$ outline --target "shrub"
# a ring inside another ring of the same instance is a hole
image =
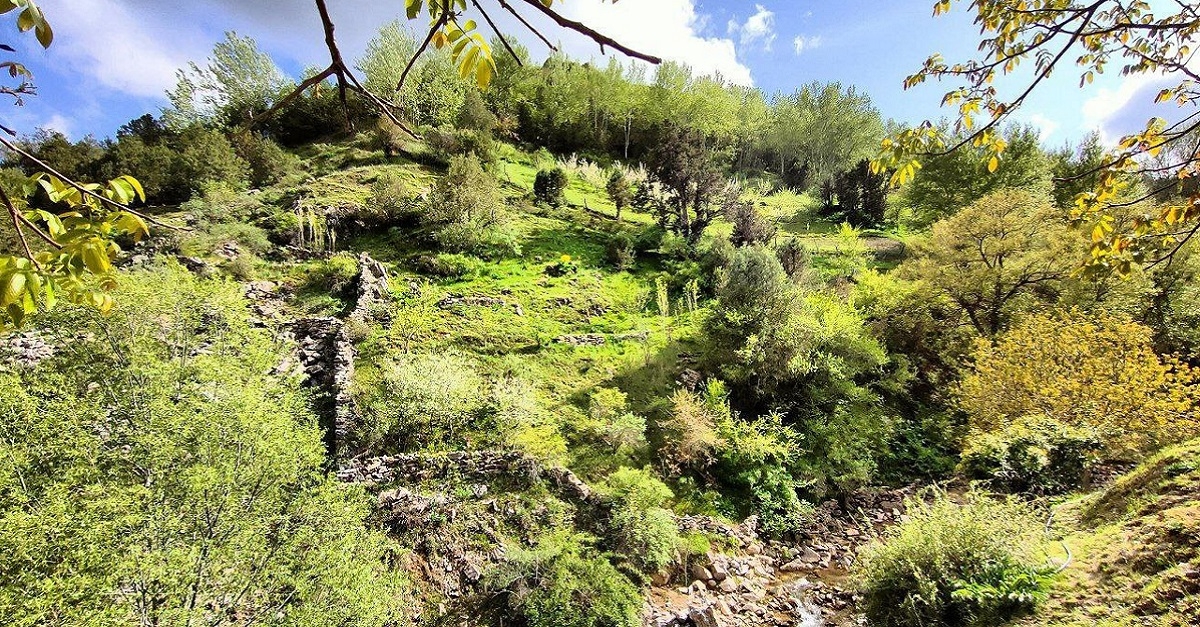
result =
[[[376,145],[384,151],[386,157],[390,158],[407,150],[409,141],[413,138],[406,131],[386,117],[381,116],[376,120],[373,130],[373,138]]]
[[[390,170],[382,173],[371,185],[371,194],[366,210],[361,215],[372,227],[387,226],[406,220],[419,214],[419,201],[410,194],[407,181],[402,174]]]
[[[446,279],[464,280],[480,276],[486,268],[486,264],[481,260],[472,256],[456,254],[443,253],[422,260],[422,270],[435,276]]]
[[[472,156],[452,158],[447,175],[438,180],[428,196],[424,217],[426,221],[437,228],[436,237],[439,244],[452,252],[478,251],[486,242],[490,231],[504,225],[507,219],[498,185],[494,178],[483,170],[478,159]]]
[[[202,190],[202,184],[209,182],[223,182],[234,188],[244,188],[251,177],[251,170],[249,164],[237,154],[229,140],[218,131],[198,127],[194,127],[180,135],[178,142],[179,158],[179,176],[194,191]]]
[[[250,132],[236,133],[230,140],[237,155],[248,164],[249,168],[251,185],[258,187],[269,185],[277,182],[290,172],[298,168],[299,159],[287,152],[274,141],[261,135]]]
[[[626,395],[618,390],[610,388],[599,388],[590,397],[587,420],[581,425],[581,430],[602,442],[616,453],[631,453],[640,449],[646,444],[645,438],[646,420],[627,410]]]
[[[271,250],[272,246],[266,231],[254,225],[242,223],[217,223],[186,234],[181,243],[181,251],[188,255],[205,256],[223,252],[224,248],[232,243],[238,250],[246,251],[254,255],[262,255]]]
[[[224,269],[236,280],[244,282],[253,280],[256,276],[258,259],[255,255],[243,253],[230,260],[224,265]]]
[[[364,398],[363,443],[378,451],[409,451],[454,442],[458,431],[469,427],[486,407],[486,385],[469,360],[453,354],[405,355],[382,365],[382,375],[378,389],[360,391]]]
[[[1032,612],[1046,594],[1051,572],[1040,549],[1044,542],[1042,525],[1029,506],[1015,500],[995,501],[978,494],[971,494],[962,506],[939,494],[931,503],[911,498],[907,504],[908,519],[865,548],[855,569],[864,600],[860,608],[871,624],[878,627],[995,626]]]
[[[559,533],[540,539],[532,549],[509,549],[507,561],[489,573],[485,581],[485,588],[504,601],[508,613],[519,622],[530,627],[635,627],[639,626],[643,600],[637,588],[606,560],[588,547],[591,539],[586,536]]]
[[[1096,431],[1103,439],[1103,454],[1109,458],[1136,459],[1160,447],[1200,436],[1200,418],[1196,412],[1200,391],[1196,384],[1200,374],[1185,364],[1157,355],[1151,345],[1152,331],[1144,326],[1113,315],[1068,312],[1057,315],[1031,315],[993,344],[981,342],[975,354],[973,369],[964,377],[957,391],[959,405],[968,413],[973,433],[999,433],[1018,416],[1040,415],[1067,427]]]
[[[201,228],[220,223],[247,223],[264,208],[258,197],[249,195],[235,189],[223,182],[206,182],[200,186],[198,193],[180,206],[181,210],[190,215],[190,221]]]
[[[435,129],[431,129],[424,134],[424,141],[435,158],[443,163],[452,161],[456,157],[464,157],[471,156],[483,163],[492,163],[495,158],[495,143],[489,133],[479,131],[443,127]]]
[[[678,389],[671,397],[672,410],[669,416],[659,423],[665,437],[659,455],[670,474],[680,474],[686,470],[702,470],[713,462],[718,450],[725,445],[718,431],[718,421],[726,419],[730,410],[723,394],[723,388],[715,388],[711,383],[703,394]]]
[[[605,190],[616,208],[616,220],[620,222],[622,210],[631,203],[633,195],[633,185],[622,169],[616,168],[611,172],[605,185]]]
[[[328,293],[336,297],[345,296],[357,278],[360,270],[357,258],[349,253],[338,253],[326,259],[316,261],[303,267],[303,289],[312,290]]]
[[[568,184],[566,172],[561,168],[556,168],[540,170],[536,176],[533,188],[535,199],[552,207],[557,207],[562,205],[564,201],[564,191]]]
[[[776,224],[761,214],[752,201],[739,201],[726,203],[726,217],[733,225],[731,240],[734,245],[739,246],[766,244],[776,236]]]
[[[634,239],[628,233],[620,232],[613,235],[609,240],[607,244],[606,253],[608,260],[617,270],[622,271],[630,269],[634,264],[637,252]]]
[[[1081,486],[1088,468],[1101,446],[1100,438],[1091,430],[1073,428],[1044,418],[1028,417],[1019,419],[1004,426],[999,432],[978,435],[969,441],[962,457],[961,470],[972,478],[986,480],[995,489],[1013,492],[1030,492],[1044,494],[1062,493]]]
[[[673,561],[680,540],[677,526],[672,514],[661,506],[674,495],[668,487],[646,470],[621,468],[607,478],[607,491],[614,504],[610,524],[610,534],[616,552],[624,557],[636,569],[645,573],[655,573]]]

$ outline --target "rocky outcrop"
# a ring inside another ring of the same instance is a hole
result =
[[[326,435],[326,445],[332,459],[337,462],[349,457],[348,445],[358,421],[359,413],[350,392],[350,386],[354,373],[355,350],[346,332],[343,320],[331,317],[298,319],[287,326],[283,336],[293,338],[295,349],[276,370],[282,373],[299,375],[314,393],[314,404]]]
[[[350,319],[371,321],[374,312],[379,310],[378,304],[389,302],[391,296],[390,285],[387,270],[383,263],[373,259],[370,255],[364,252],[360,254],[358,262],[359,270],[357,281],[355,308],[350,315]]]
[[[26,331],[13,333],[0,337],[0,363],[13,364],[20,368],[31,368],[54,356],[57,349],[41,331]]]
[[[807,627],[855,625],[855,594],[847,582],[848,572],[860,547],[884,529],[902,520],[904,500],[911,490],[865,491],[848,497],[844,503],[832,501],[820,505],[789,541],[765,540],[758,535],[754,517],[736,525],[700,515],[679,518],[680,531],[701,533],[713,540],[714,550],[655,578],[642,619],[645,627],[712,627],[796,625]]]
[[[571,471],[564,468],[544,465],[536,459],[519,452],[475,451],[458,451],[437,455],[425,455],[417,454],[386,456],[350,461],[336,472],[341,481],[377,485],[383,485],[395,482],[416,483],[453,476],[478,480],[502,479],[522,481],[529,485],[540,483],[546,485],[558,498],[596,510],[604,507],[604,500]]]

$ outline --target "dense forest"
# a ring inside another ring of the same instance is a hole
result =
[[[771,94],[670,62],[653,65],[617,56],[585,63],[555,51],[539,62],[519,42],[492,38],[488,80],[464,70],[459,48],[433,46],[405,20],[386,24],[352,65],[363,87],[347,97],[338,73],[316,68],[292,79],[251,38],[228,32],[207,57],[180,69],[166,108],[131,120],[102,140],[43,130],[5,141],[0,187],[13,220],[1,222],[0,447],[0,614],[9,626],[256,625],[617,627],[751,625],[992,626],[1197,625],[1200,606],[1200,250],[1182,230],[1162,244],[1167,256],[1105,257],[1100,245],[1128,230],[1146,238],[1150,217],[1196,194],[1167,149],[1155,165],[1112,173],[1113,148],[1095,134],[1073,144],[1046,147],[1033,127],[998,122],[980,142],[973,127],[947,119],[930,127],[958,148],[924,156],[919,168],[880,160],[880,148],[909,133],[854,85],[812,82]],[[1100,187],[1110,195],[1099,227],[1080,216]]]

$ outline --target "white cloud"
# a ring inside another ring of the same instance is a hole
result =
[[[1062,126],[1057,122],[1040,113],[1033,113],[1022,117],[1039,130],[1039,141],[1044,142]]]
[[[764,50],[770,51],[773,44],[777,37],[774,22],[775,14],[760,4],[755,4],[756,12],[743,23],[739,23],[735,20],[730,21],[727,28],[729,34],[740,34],[740,44],[744,47],[749,47],[760,42]]]
[[[117,92],[138,96],[161,96],[175,81],[175,70],[191,59],[204,58],[209,47],[199,33],[177,22],[159,23],[142,13],[132,11],[118,0],[47,0],[41,3],[56,30],[55,44],[47,53],[52,57],[59,56],[78,72]]]
[[[573,0],[560,6],[564,15],[587,24],[596,30],[638,51],[687,64],[700,74],[719,74],[727,80],[738,84],[749,85],[753,83],[750,69],[738,59],[735,42],[729,38],[703,36],[705,18],[697,14],[694,0],[659,0],[636,2],[631,1],[614,4],[600,0]],[[587,58],[596,55],[596,44],[583,37],[550,30],[559,33],[566,38],[565,50],[573,56]]]
[[[800,55],[809,50],[815,49],[820,47],[822,43],[822,38],[818,35],[813,36],[797,35],[793,41],[793,47],[796,55]]]
[[[59,114],[54,114],[39,126],[39,128],[56,131],[68,137],[73,137],[73,123],[65,117]]]

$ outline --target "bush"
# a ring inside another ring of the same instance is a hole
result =
[[[495,156],[495,143],[489,133],[479,131],[443,127],[435,129],[431,129],[424,134],[424,140],[435,159],[444,163],[450,162],[456,157],[474,156],[475,159],[485,164],[494,162]]]
[[[501,229],[508,220],[497,181],[483,170],[478,159],[472,156],[452,158],[447,175],[438,180],[429,194],[424,214],[425,221],[437,229],[435,236],[439,244],[452,252],[479,252],[487,243],[491,234]]]
[[[480,276],[486,268],[486,264],[481,260],[472,256],[457,254],[442,253],[422,260],[421,266],[423,271],[438,277],[446,279],[464,280]]]
[[[588,547],[591,539],[586,536],[560,533],[540,539],[533,549],[509,549],[506,563],[493,570],[485,580],[485,588],[504,601],[507,613],[517,621],[530,627],[638,627],[643,600],[637,588],[606,560]]]
[[[371,185],[371,194],[366,211],[361,213],[362,217],[374,227],[387,226],[405,221],[419,214],[419,200],[410,194],[408,183],[402,174],[390,170],[382,173]]]
[[[290,172],[298,168],[299,160],[270,139],[252,132],[241,132],[231,137],[231,142],[237,155],[248,164],[250,175],[249,179],[252,186],[260,187],[276,183]]]
[[[1101,445],[1100,437],[1092,431],[1069,427],[1044,418],[1028,417],[1010,423],[997,432],[979,435],[969,440],[961,462],[961,470],[971,478],[985,480],[994,489],[1012,492],[1029,492],[1041,494],[1057,494],[1079,487],[1084,483],[1085,474]]]
[[[1051,573],[1040,548],[1045,544],[1042,525],[1029,506],[1015,500],[994,501],[976,493],[969,496],[965,504],[960,505],[939,494],[931,503],[911,498],[907,504],[908,519],[865,548],[855,569],[863,598],[860,608],[875,627],[995,626],[1031,612],[1046,595]]]
[[[628,411],[626,395],[617,389],[607,388],[599,388],[591,395],[588,408],[587,419],[579,426],[581,431],[608,446],[615,453],[633,453],[643,448],[646,443],[645,438],[646,420]]]
[[[533,189],[536,200],[552,207],[560,207],[564,201],[564,191],[568,184],[566,172],[560,168],[556,168],[540,170],[536,176]]]
[[[777,230],[775,223],[761,214],[753,201],[735,201],[727,204],[725,208],[727,218],[733,225],[731,240],[735,246],[745,246],[763,244],[767,244],[775,237]]]
[[[622,556],[637,570],[644,573],[658,572],[673,560],[680,541],[678,529],[673,515],[662,507],[673,495],[668,487],[646,470],[620,468],[606,479],[608,496],[614,503],[610,525],[610,532],[615,551]]]
[[[338,297],[347,296],[350,288],[358,277],[360,270],[357,258],[350,253],[338,253],[326,259],[316,261],[303,267],[303,280],[302,289],[323,292]]]
[[[237,154],[229,140],[218,131],[198,127],[194,127],[180,135],[177,147],[179,154],[179,178],[187,184],[192,191],[201,190],[204,183],[216,182],[225,183],[236,189],[244,188],[251,178],[250,165]]]
[[[377,389],[360,390],[364,408],[364,418],[360,440],[375,451],[409,451],[456,442],[457,433],[468,428],[482,413],[486,406],[486,385],[469,360],[449,353],[428,355],[404,355],[391,362],[382,365],[382,376]]]
[[[974,367],[963,379],[957,391],[959,404],[968,414],[973,433],[1001,433],[1014,418],[1040,414],[1061,425],[1100,433],[1103,438],[1103,454],[1110,459],[1134,460],[1165,445],[1200,436],[1200,418],[1194,410],[1200,401],[1199,372],[1173,359],[1160,357],[1153,350],[1151,329],[1114,315],[1068,312],[1060,315],[1031,315],[993,344],[981,342],[975,354]]]
[[[622,271],[630,269],[635,264],[637,251],[633,237],[623,231],[615,234],[609,239],[606,250],[606,254],[609,261],[617,270]]]
[[[181,250],[184,254],[194,256],[204,256],[216,254],[226,255],[224,249],[231,244],[235,247],[235,251],[245,251],[255,255],[262,255],[271,250],[272,245],[266,231],[254,225],[242,223],[217,223],[186,234],[180,245]]]

